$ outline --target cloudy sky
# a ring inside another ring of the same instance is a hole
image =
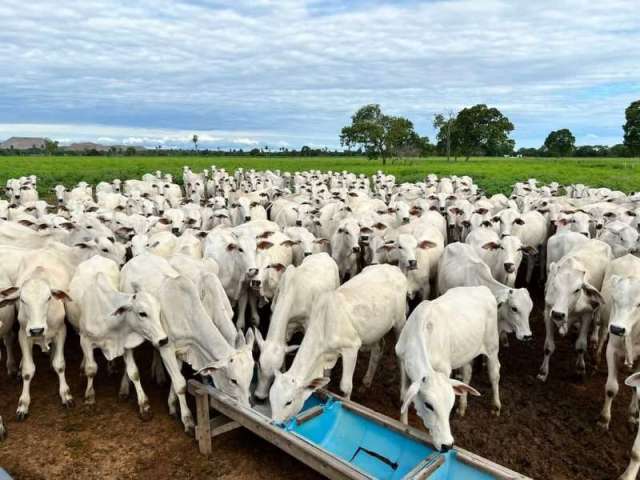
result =
[[[420,132],[433,138],[432,114],[483,102],[499,108],[514,121],[517,146],[540,146],[549,130],[568,127],[581,143],[619,144],[626,105],[640,98],[640,17],[638,0],[577,1],[481,0],[382,1],[295,0],[126,0],[1,0],[0,11],[0,139],[13,135],[46,135],[64,142],[83,140],[149,145],[187,145],[192,134],[199,133],[203,145],[214,147],[337,145],[339,130],[360,105],[379,102],[385,111],[410,117]]]

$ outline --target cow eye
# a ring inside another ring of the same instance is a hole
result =
[[[101,249],[103,251],[101,252],[108,253],[108,249],[105,248]]]
[[[292,400],[290,400],[284,404],[286,405],[284,406],[290,406],[292,404]]]
[[[433,411],[434,411],[434,409],[432,405],[428,402],[426,402],[425,400],[424,405],[428,410]]]
[[[517,311],[519,310],[515,307],[512,307],[512,311],[515,313],[519,312]]]
[[[242,248],[238,248],[239,252],[244,253],[244,249]]]
[[[238,383],[236,379],[232,379],[230,380],[232,384],[237,385],[238,385]]]
[[[140,317],[144,318],[148,317],[147,313],[145,312],[140,312],[139,315]]]
[[[575,294],[579,293],[581,289],[579,288],[574,291]]]

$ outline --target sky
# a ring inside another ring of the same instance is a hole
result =
[[[434,138],[432,115],[481,103],[499,108],[516,126],[512,136],[519,147],[540,146],[551,129],[571,128],[579,144],[620,144],[625,108],[640,95],[640,0],[579,1],[575,0],[439,0],[423,1],[253,0],[126,0],[29,0],[1,0],[0,15],[0,141],[10,136],[47,136],[65,143],[77,141],[188,148],[193,134],[198,133],[201,147],[224,148],[339,146],[339,132],[359,106],[378,102],[386,113],[409,117],[420,134]]]

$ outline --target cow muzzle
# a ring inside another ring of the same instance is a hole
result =
[[[417,260],[413,259],[408,261],[408,270],[416,270],[417,268]]]
[[[408,224],[410,223],[410,219],[409,217],[406,217],[402,218],[402,223],[404,224]]]
[[[621,337],[625,335],[626,331],[625,327],[621,327],[616,325],[610,325],[609,330],[612,335],[615,335]]]
[[[180,233],[180,229],[176,227],[174,227],[172,228],[172,232],[174,235],[178,235]]]
[[[29,335],[32,337],[39,337],[43,335],[45,330],[44,327],[40,327],[38,328],[33,328],[29,329]]]
[[[300,220],[296,220],[295,224],[297,225],[295,226],[301,227],[302,225],[302,221]]]
[[[313,253],[311,252],[304,252],[304,257],[307,257],[311,255]]]
[[[258,273],[258,269],[256,268],[250,268],[249,270],[248,268],[247,275],[250,277],[255,277]]]
[[[453,448],[453,444],[443,444],[440,449],[440,452],[445,453],[449,451]]]
[[[504,263],[504,268],[507,273],[511,274],[515,272],[515,267],[514,263],[506,262],[508,263]]]
[[[359,253],[360,251],[360,247],[358,246],[353,246],[352,248],[352,252],[355,253]]]
[[[245,216],[244,219],[245,222],[247,222],[251,221],[251,216]]]
[[[256,279],[252,279],[249,283],[251,288],[255,289],[259,289],[261,285],[261,280]]]
[[[163,347],[167,345],[169,341],[168,337],[161,338],[158,342],[159,347]]]

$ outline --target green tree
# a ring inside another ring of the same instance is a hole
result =
[[[192,138],[192,141],[194,145],[194,148],[197,152],[198,148],[198,142],[199,138],[197,134],[194,134]]]
[[[452,137],[454,136],[455,120],[455,115],[453,111],[449,111],[446,118],[444,114],[435,114],[433,122],[433,127],[438,130],[437,137],[436,139],[438,148],[441,152],[445,153],[449,162],[452,151]]]
[[[624,133],[624,145],[626,146],[633,156],[640,156],[640,100],[637,101],[633,102],[626,108],[625,113],[626,122],[623,127]]]
[[[569,129],[562,129],[550,132],[546,139],[545,138],[544,147],[545,151],[550,155],[560,157],[570,156],[575,151],[575,138]]]
[[[490,108],[483,104],[479,104],[460,111],[454,121],[454,126],[452,136],[452,143],[467,160],[472,155],[480,155],[495,156],[512,153],[516,142],[508,137],[514,127],[510,120],[496,108]]]
[[[45,145],[44,148],[48,155],[52,155],[56,153],[58,149],[59,143],[58,145],[58,141],[54,141],[47,138],[45,138],[44,143],[45,141]]]
[[[126,148],[125,153],[126,156],[133,156],[136,154],[136,150],[135,147],[131,146],[130,146]]]
[[[411,121],[403,117],[396,117],[383,114],[379,104],[370,104],[359,109],[352,117],[352,123],[342,129],[340,137],[341,145],[350,149],[352,146],[359,145],[363,147],[369,159],[381,158],[384,166],[389,157],[393,155],[397,156],[409,146],[415,146],[419,138]]]

